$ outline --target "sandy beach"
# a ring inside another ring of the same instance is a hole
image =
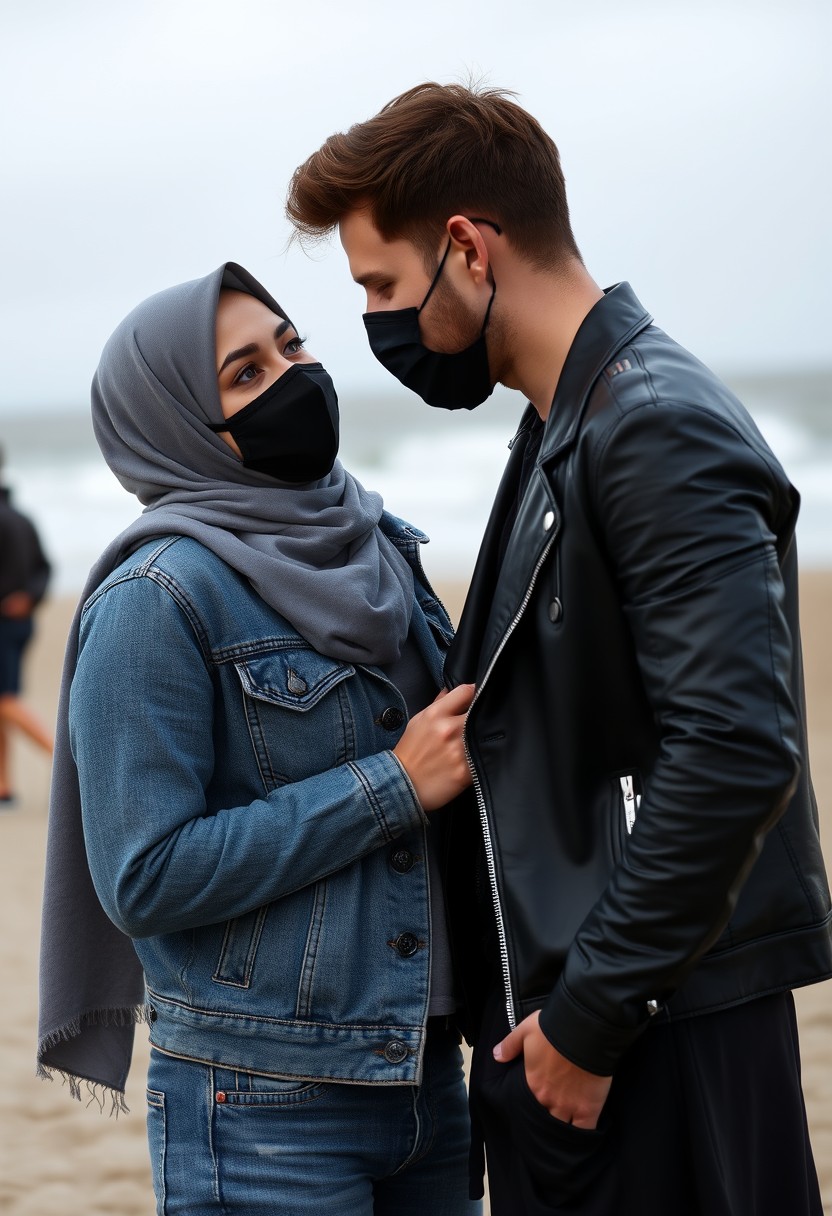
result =
[[[37,1081],[34,1074],[37,1004],[37,956],[49,778],[48,762],[25,742],[15,742],[13,756],[20,807],[0,815],[0,957],[7,984],[0,1017],[0,1073],[7,1081],[0,1095],[0,1212],[15,1216],[54,1216],[82,1212],[92,1216],[149,1216],[154,1210],[144,1132],[144,1071],[147,1055],[146,1034],[140,1030],[127,1096],[131,1114],[115,1119],[71,1100],[64,1086]],[[832,571],[804,574],[802,586],[803,639],[809,708],[810,752],[827,856],[832,867],[832,610]],[[832,1214],[832,987],[827,983],[798,993],[806,1101],[827,1214]],[[38,618],[38,634],[28,659],[26,700],[48,721],[53,721],[65,636],[74,605],[60,600],[45,605]],[[461,587],[442,587],[446,604],[455,615],[462,601]]]

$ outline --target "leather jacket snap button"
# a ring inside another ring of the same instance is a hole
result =
[[[411,957],[418,951],[418,939],[412,932],[402,932],[396,940],[395,947],[400,956],[404,958]]]
[[[558,598],[554,598],[550,604],[548,612],[549,618],[552,623],[556,624],[561,620],[563,613],[562,603]]]
[[[406,849],[396,849],[391,856],[391,864],[393,868],[397,873],[404,874],[410,871],[414,865],[415,859],[412,853]]]
[[[391,1040],[386,1045],[383,1052],[385,1059],[392,1064],[400,1064],[405,1060],[408,1054],[408,1049],[405,1043],[399,1040]]]
[[[550,510],[546,512],[543,518],[543,527],[544,531],[549,531],[553,526],[555,519],[554,512]]]
[[[397,707],[389,707],[384,710],[380,716],[379,721],[381,725],[385,730],[394,731],[400,728],[404,722],[405,716],[402,710]]]

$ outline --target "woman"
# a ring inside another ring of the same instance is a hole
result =
[[[436,696],[451,626],[422,573],[417,554],[422,535],[393,517],[337,463],[338,417],[335,389],[280,307],[246,271],[231,262],[207,277],[155,295],[131,313],[107,343],[93,385],[93,424],[106,461],[146,510],[108,549],[92,572],[68,649],[52,804],[42,952],[41,1069],[110,1088],[121,1102],[135,1021],[146,1015],[152,1027],[147,1126],[159,1213],[473,1213],[480,1209],[467,1199],[467,1115],[453,1014],[455,1006],[431,815],[470,783],[460,735],[471,687]]]

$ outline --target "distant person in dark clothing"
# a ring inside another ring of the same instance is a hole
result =
[[[43,552],[37,532],[32,522],[11,505],[9,488],[0,485],[0,809],[8,809],[16,801],[10,782],[8,748],[9,727],[17,727],[46,751],[52,752],[52,738],[35,714],[19,699],[21,660],[25,649],[33,634],[33,611],[44,595],[50,576],[50,566]]]

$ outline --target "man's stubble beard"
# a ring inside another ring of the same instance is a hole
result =
[[[452,285],[440,279],[426,311],[434,307],[430,325],[436,334],[435,344],[431,344],[430,348],[442,353],[460,353],[479,339],[485,317],[485,311],[475,311],[468,306],[462,296]],[[490,375],[493,383],[501,382],[500,374],[504,358],[504,352],[511,350],[511,324],[500,314],[496,294],[485,333]]]

